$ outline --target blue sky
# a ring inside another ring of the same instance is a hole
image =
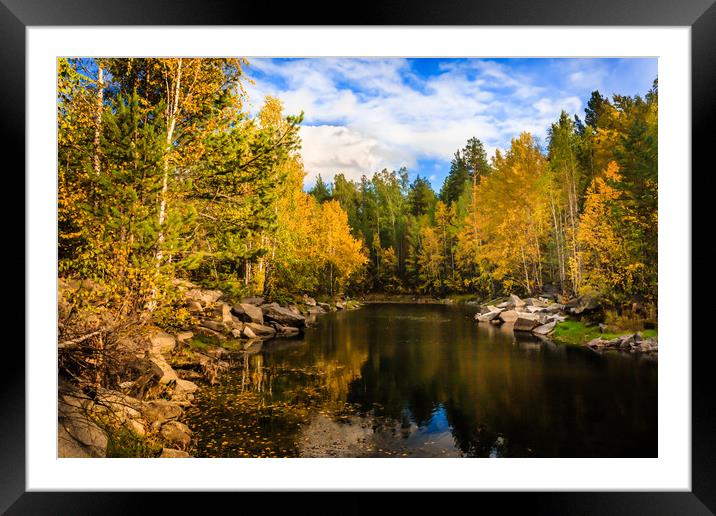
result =
[[[472,136],[481,138],[491,156],[496,148],[505,149],[521,131],[529,131],[546,144],[547,129],[563,110],[584,118],[583,111],[592,91],[599,90],[602,94],[645,95],[657,75],[657,59],[573,59],[569,58],[481,59],[321,58],[283,59],[250,58],[247,73],[254,83],[246,85],[250,110],[257,112],[266,94],[282,99],[287,114],[304,113],[302,156],[307,173],[306,186],[312,185],[318,173],[328,181],[339,171],[354,180],[382,169],[408,168],[411,180],[418,174],[429,178],[434,188],[439,189],[449,169],[450,158]]]

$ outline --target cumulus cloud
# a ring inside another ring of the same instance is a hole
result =
[[[548,77],[534,69],[520,69],[492,60],[439,60],[429,73],[415,65],[416,61],[394,58],[317,58],[313,59],[251,59],[248,73],[255,83],[247,87],[253,109],[258,110],[265,95],[277,96],[282,100],[287,113],[295,114],[304,111],[305,119],[302,129],[302,154],[308,175],[307,182],[311,183],[319,173],[329,181],[337,171],[355,179],[383,168],[397,169],[402,165],[428,176],[434,172],[414,170],[419,160],[447,160],[473,136],[480,138],[492,154],[496,148],[505,148],[521,131],[529,131],[544,141],[548,127],[563,109],[572,115],[582,109],[582,102],[574,90],[564,89],[571,84],[583,84],[603,77],[603,69],[590,66],[588,60],[580,65],[561,61]],[[554,77],[566,87],[555,87]]]

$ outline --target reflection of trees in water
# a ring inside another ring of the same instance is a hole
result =
[[[656,364],[641,364],[631,358],[603,356],[582,349],[545,344],[531,337],[515,337],[503,328],[483,327],[454,316],[449,324],[445,312],[455,308],[430,306],[383,306],[326,317],[307,333],[305,341],[278,341],[266,343],[260,353],[244,356],[236,392],[258,396],[256,423],[270,438],[273,431],[296,441],[312,410],[319,410],[339,419],[346,409],[385,423],[375,430],[397,428],[396,438],[406,438],[417,429],[411,423],[427,430],[437,410],[445,412],[438,432],[443,432],[446,420],[456,446],[465,456],[624,456],[656,454]],[[397,324],[390,316],[393,310],[414,310],[417,316]]]
[[[457,445],[466,455],[487,456],[495,453],[495,442],[500,443],[498,452],[515,456],[568,456],[656,454],[656,415],[655,368],[639,366],[631,357],[603,357],[582,349],[554,346],[529,337],[516,338],[488,327],[492,334],[486,339],[479,329],[467,324],[442,325],[420,324],[412,327],[384,326],[370,325],[369,358],[352,384],[348,399],[367,410],[382,405],[384,415],[400,420],[404,407],[409,409],[415,422],[422,426],[428,422],[439,405],[443,405]]]

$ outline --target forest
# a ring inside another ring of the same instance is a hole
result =
[[[300,136],[303,113],[285,113],[280,99],[267,96],[256,116],[246,110],[246,59],[165,58],[58,59],[58,276],[91,281],[98,289],[78,289],[72,302],[82,307],[99,294],[117,313],[143,317],[163,327],[180,327],[189,316],[175,288],[182,279],[225,292],[232,298],[257,294],[280,303],[305,294],[327,299],[342,295],[358,297],[372,292],[436,296],[463,295],[485,300],[512,293],[527,296],[548,291],[568,297],[593,292],[618,311],[638,309],[655,317],[657,294],[657,133],[658,88],[656,79],[645,97],[592,93],[582,117],[564,112],[551,124],[545,143],[526,132],[515,135],[509,148],[497,151],[490,159],[478,134],[454,151],[448,175],[438,193],[419,172],[411,182],[408,169],[367,171],[360,181],[349,181],[339,169],[329,183],[319,177],[310,189],[305,188]]]

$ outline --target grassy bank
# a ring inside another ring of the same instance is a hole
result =
[[[589,326],[582,322],[576,321],[565,321],[557,324],[551,337],[555,341],[563,344],[582,345],[596,338],[612,339],[620,336],[635,333],[629,330],[606,332],[602,333],[597,325]],[[645,338],[655,338],[659,335],[656,329],[648,329],[640,332]]]

